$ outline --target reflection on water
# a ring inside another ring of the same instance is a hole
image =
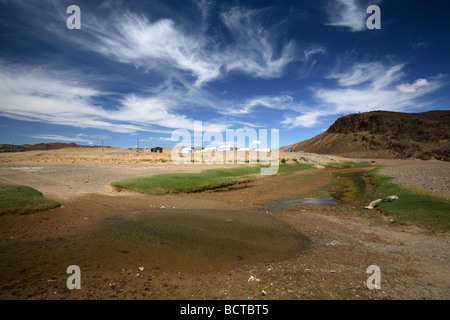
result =
[[[119,271],[123,269],[136,269],[140,266],[144,266],[146,270],[158,269],[182,271],[189,270],[208,270],[264,262],[271,262],[292,257],[301,253],[308,246],[308,240],[288,225],[269,216],[256,212],[202,212],[166,210],[129,213],[105,219],[100,223],[75,236],[36,242],[24,242],[0,246],[0,267],[4,276],[30,269],[65,271],[68,265],[77,265],[83,270],[100,270]]]
[[[265,204],[266,208],[271,211],[280,210],[286,209],[292,207],[306,205],[323,205],[325,206],[330,205],[337,204],[337,201],[332,197],[325,190],[321,190],[305,197],[300,197],[289,199],[282,199],[269,202]]]
[[[363,178],[364,174],[364,171],[336,171],[338,172],[333,172],[332,183],[326,187],[327,192],[340,204],[349,204],[355,201],[359,195],[363,193],[365,189],[365,182]]]
[[[268,210],[273,211],[286,209],[292,207],[306,205],[313,205],[326,206],[342,204],[349,204],[354,202],[360,194],[364,192],[365,184],[363,177],[363,171],[338,171],[333,173],[332,182],[323,189],[309,195],[287,199],[280,199],[266,203],[265,206]]]

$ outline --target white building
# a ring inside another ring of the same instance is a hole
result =
[[[226,145],[219,146],[217,149],[217,151],[234,151],[235,149],[236,148],[230,145],[224,144]]]
[[[190,148],[184,147],[186,148],[182,148],[180,151],[180,153],[184,154],[191,153],[192,153],[193,149],[191,148]]]

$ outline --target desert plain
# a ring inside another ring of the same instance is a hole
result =
[[[279,154],[291,164],[293,159],[312,164],[311,168],[293,173],[270,176],[256,175],[253,180],[226,190],[208,190],[203,192],[150,195],[115,190],[110,183],[126,178],[169,173],[195,172],[218,167],[228,168],[234,165],[173,164],[168,153],[157,154],[110,148],[79,148],[0,154],[0,183],[29,186],[61,204],[58,208],[24,215],[8,214],[0,215],[0,298],[40,300],[119,299],[203,299],[271,300],[348,299],[356,300],[379,299],[450,299],[449,232],[432,232],[414,225],[391,223],[396,218],[375,210],[368,213],[360,202],[321,204],[313,201],[290,206],[269,206],[277,201],[317,195],[333,182],[334,177],[351,172],[363,172],[377,166],[397,177],[399,183],[429,190],[448,196],[450,192],[450,163],[430,160],[364,159],[344,159],[338,157],[294,152]],[[67,266],[74,264],[81,268],[81,289],[67,288]],[[368,289],[367,282],[370,274],[366,272],[370,265],[377,265],[381,271],[380,289]],[[372,160],[370,167],[351,168],[325,167],[328,162]]]

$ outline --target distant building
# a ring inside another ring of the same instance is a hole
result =
[[[217,151],[234,151],[235,149],[236,148],[230,145],[224,144],[226,145],[219,146],[217,149]]]
[[[193,149],[191,148],[185,147],[181,149],[180,152],[180,153],[184,154],[188,153],[192,153]]]
[[[159,147],[153,147],[155,148],[151,148],[151,152],[157,153],[161,153],[163,152],[163,148]]]
[[[202,152],[202,150],[206,149],[200,146],[197,146],[193,148],[193,151],[196,152]]]

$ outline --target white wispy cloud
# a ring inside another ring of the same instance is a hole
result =
[[[419,99],[439,89],[445,84],[443,80],[444,75],[433,76],[426,78],[420,78],[411,83],[401,82],[407,75],[404,69],[405,64],[385,64],[378,61],[357,63],[340,72],[332,72],[326,78],[335,80],[337,84],[327,88],[315,87],[311,88],[315,102],[311,108],[303,110],[300,115],[287,115],[282,123],[288,128],[303,127],[311,127],[320,123],[320,119],[326,116],[378,110],[399,111],[413,110],[425,106]]]
[[[150,96],[138,96],[134,94],[127,94],[119,101],[116,109],[109,110],[94,102],[97,99],[109,94],[100,90],[93,89],[92,83],[82,83],[83,76],[73,73],[69,76],[65,74],[39,67],[34,68],[14,65],[9,65],[2,63],[0,67],[0,115],[19,120],[33,121],[77,127],[102,129],[114,132],[127,133],[139,131],[151,131],[155,133],[154,128],[161,127],[171,129],[178,128],[193,129],[194,120],[183,114],[177,113],[175,109],[180,105],[181,101],[194,101],[194,97],[189,93],[173,90],[169,87]],[[228,125],[210,121],[204,124],[206,130],[224,130]]]
[[[328,18],[327,25],[350,28],[351,31],[354,32],[361,31],[366,29],[366,12],[367,6],[363,7],[357,0],[332,0],[327,8]]]
[[[190,130],[194,128],[194,120],[183,114],[177,113],[170,110],[177,108],[182,100],[181,93],[173,92],[169,91],[153,97],[139,97],[133,94],[127,95],[122,101],[122,107],[117,111],[110,114],[109,119],[120,121],[128,121],[134,123],[138,123],[152,125],[157,125],[165,128],[178,129],[178,128]],[[224,130],[230,125],[222,123],[217,123],[205,121],[203,125],[204,130]],[[184,103],[188,102],[190,97],[184,96]]]
[[[235,7],[226,12],[222,13],[221,17],[223,22],[233,37],[235,43],[228,48],[220,56],[221,60],[226,62],[224,65],[227,71],[240,71],[254,77],[267,78],[273,78],[280,77],[283,73],[285,67],[290,63],[296,60],[296,54],[295,43],[291,41],[284,43],[279,50],[276,45],[277,34],[269,30],[259,21],[262,10],[241,8]]]
[[[315,97],[327,105],[332,107],[332,110],[336,113],[364,111],[369,111],[383,108],[394,111],[398,111],[418,106],[416,99],[440,88],[443,84],[442,79],[443,75],[434,76],[427,79],[419,79],[412,84],[398,83],[407,76],[404,70],[404,64],[398,64],[388,65],[377,61],[369,63],[358,63],[351,67],[348,72],[339,74],[334,74],[329,78],[336,78],[339,87],[328,89],[314,89]]]
[[[72,137],[60,135],[54,135],[51,134],[47,135],[32,135],[32,138],[38,139],[49,140],[59,141],[76,142],[84,142],[90,144],[94,144],[93,140],[88,138],[84,138],[83,135],[72,136]]]
[[[281,126],[288,128],[317,126],[324,116],[380,109],[400,111],[420,106],[419,99],[443,86],[443,76],[410,78],[405,70],[405,64],[345,59],[323,78],[322,86],[311,84],[311,96],[300,100],[293,94],[254,95],[235,100],[215,94],[209,85],[235,74],[243,74],[250,78],[271,79],[284,76],[288,66],[295,61],[299,70],[307,74],[321,56],[327,55],[327,47],[319,43],[304,45],[279,36],[279,25],[267,24],[268,11],[263,9],[251,9],[239,7],[227,8],[213,17],[220,25],[220,30],[211,38],[210,28],[216,27],[209,23],[214,5],[211,0],[195,0],[201,22],[177,19],[177,15],[161,19],[124,9],[126,2],[119,5],[114,1],[102,4],[103,15],[95,15],[87,10],[83,11],[82,33],[68,39],[63,28],[47,28],[58,40],[76,43],[83,50],[97,53],[111,61],[136,67],[139,75],[137,80],[122,74],[122,81],[139,85],[133,93],[115,93],[115,108],[100,104],[109,94],[100,84],[102,80],[87,76],[80,70],[60,71],[44,66],[38,67],[20,66],[0,61],[0,115],[14,119],[87,128],[97,128],[114,132],[129,133],[141,131],[166,134],[177,128],[192,130],[194,110],[200,114],[204,111],[213,119],[203,122],[203,131],[223,131],[235,124],[240,124],[249,129],[276,120],[259,118],[254,115],[266,109],[280,110]],[[358,0],[336,0],[327,7],[328,25],[350,28],[351,32],[365,29],[366,9]],[[53,10],[43,10],[36,2],[16,1],[17,5],[23,6],[34,12],[49,11],[48,15],[52,15]],[[58,7],[58,18],[49,21],[65,21],[64,6],[56,0],[46,1]],[[144,73],[152,75],[152,84],[138,83]],[[34,16],[30,15],[26,20],[32,25]],[[64,141],[64,136],[52,135]]]
[[[214,2],[211,0],[196,0],[193,2],[195,2],[201,14],[201,20],[202,32],[206,32],[209,29],[210,25],[210,18],[213,5],[214,7]]]
[[[430,84],[427,79],[420,79],[422,78],[415,80],[412,84],[408,83],[403,83],[397,86],[397,89],[404,93],[415,93],[421,90],[425,89],[425,87],[430,86]]]
[[[83,127],[95,127],[118,132],[124,132],[135,131],[138,127],[127,124],[113,125],[102,120],[101,116],[104,111],[93,106],[90,101],[95,96],[103,95],[99,90],[92,89],[90,85],[82,83],[83,75],[78,76],[76,81],[70,81],[71,77],[64,73],[48,70],[42,67],[31,67],[7,64],[1,62],[0,67],[0,114],[13,119]]]
[[[281,110],[295,111],[300,112],[305,109],[305,107],[302,102],[295,101],[294,97],[285,93],[284,95],[271,95],[255,96],[248,98],[243,101],[239,101],[227,102],[229,105],[223,113],[228,115],[241,116],[245,116],[252,113],[260,111],[265,108],[269,109],[278,110],[283,111]]]
[[[318,124],[319,120],[318,120],[320,116],[324,116],[323,115],[322,111],[312,111],[296,116],[285,116],[284,120],[280,123],[284,126],[289,129],[291,129],[297,127],[307,127],[305,128],[313,127]]]
[[[93,38],[80,38],[75,40],[86,49],[100,53],[113,60],[134,65],[147,71],[159,72],[168,75],[186,72],[195,78],[195,84],[199,86],[224,77],[227,73],[235,71],[244,73],[252,77],[265,78],[272,78],[282,76],[285,67],[296,59],[294,52],[294,42],[285,43],[279,51],[276,42],[276,34],[265,28],[258,20],[261,11],[239,8],[233,8],[221,14],[223,23],[233,37],[234,43],[230,44],[213,39],[200,30],[194,33],[185,31],[185,27],[170,19],[152,20],[146,16],[129,11],[112,13],[104,18],[86,19],[82,29]],[[206,2],[199,2],[205,16],[210,4]]]
[[[100,104],[101,99],[108,96],[108,92],[97,89],[98,79],[84,79],[83,72],[69,71],[65,74],[44,67],[36,68],[24,66],[19,68],[2,63],[5,68],[0,76],[0,91],[3,97],[0,106],[0,114],[15,119],[73,126],[98,128],[115,132],[131,133],[139,131],[153,131],[160,128],[172,129],[179,128],[192,129],[194,120],[185,107],[212,110],[229,118],[204,121],[204,131],[222,131],[234,124],[242,124],[247,127],[258,126],[258,124],[240,120],[238,116],[247,115],[263,108],[283,110],[300,111],[302,107],[287,95],[253,97],[240,101],[227,101],[204,90],[206,84],[226,77],[231,73],[240,73],[255,78],[270,79],[283,76],[286,66],[297,60],[309,63],[315,55],[324,54],[325,48],[317,44],[305,48],[303,54],[298,54],[296,44],[292,41],[279,41],[277,26],[267,26],[264,18],[270,14],[269,10],[235,7],[226,9],[219,13],[221,25],[227,32],[226,41],[220,37],[211,37],[205,33],[214,2],[206,0],[197,0],[197,5],[202,17],[202,28],[192,28],[183,24],[186,20],[168,19],[153,19],[149,16],[127,10],[113,2],[101,5],[104,15],[96,16],[84,9],[82,24],[83,36],[69,37],[71,41],[85,50],[96,52],[113,61],[133,65],[141,71],[158,75],[162,80],[157,87],[145,88],[145,84],[140,84],[140,93],[116,94],[114,110]],[[63,5],[55,1],[49,1],[55,9],[44,14],[50,21],[65,19]],[[67,37],[62,28],[46,28],[62,41]],[[22,5],[32,11],[44,10],[35,4]]]
[[[327,51],[325,47],[320,45],[313,45],[303,50],[304,55],[304,59],[305,63],[311,62],[310,61],[314,55],[321,54],[321,55],[326,54]]]
[[[145,140],[147,141],[172,141],[171,137],[150,137]]]
[[[400,79],[405,76],[404,72],[402,70],[404,66],[403,64],[398,64],[390,66],[387,66],[378,61],[371,62],[359,62],[348,68],[342,72],[338,72],[334,71],[326,77],[332,79],[337,79],[338,85],[344,87],[348,87],[362,85],[369,83],[378,88],[386,87],[388,85]]]
[[[442,87],[443,86],[442,75],[434,76],[427,79],[418,79],[412,84],[398,84],[400,80],[406,77],[403,64],[386,65],[379,62],[369,63],[358,64],[352,67],[350,72],[342,74],[341,77],[334,76],[337,80],[339,87],[328,89],[316,88],[314,91],[315,96],[324,107],[324,114],[332,114],[361,112],[377,110],[404,111],[402,110],[418,108],[422,106],[418,99]]]

